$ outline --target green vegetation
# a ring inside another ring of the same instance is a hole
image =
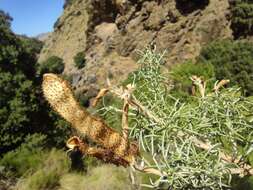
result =
[[[79,174],[68,174],[64,176],[63,177],[60,181],[61,188],[62,187],[63,187],[68,190],[83,189],[85,186],[85,189],[89,190],[96,189],[111,190],[111,189],[115,190],[119,190],[123,189],[126,190],[130,190],[132,189],[130,179],[129,181],[128,173],[126,169],[121,167],[117,167],[110,165],[102,165],[104,166],[99,166],[94,168],[90,170],[87,176],[83,176]]]
[[[84,52],[80,52],[76,54],[74,58],[75,66],[79,69],[81,69],[85,67],[86,63],[85,56]]]
[[[18,147],[23,142],[26,137],[35,133],[40,133],[46,135],[49,144],[57,146],[64,143],[69,130],[66,123],[61,120],[52,112],[42,96],[41,87],[41,75],[35,75],[38,71],[37,62],[37,54],[39,53],[41,45],[37,41],[14,35],[8,27],[5,25],[0,27],[0,93],[0,119],[1,123],[0,134],[0,149],[1,155]],[[62,65],[60,61],[57,62],[47,62],[46,65],[39,69],[39,73],[42,74],[47,71],[63,71],[62,67],[58,69],[58,65]],[[53,59],[56,61],[60,59]]]
[[[85,107],[89,107],[90,103],[89,99],[91,98],[82,92],[80,92],[75,95],[75,96],[79,102],[81,106]]]
[[[1,154],[0,165],[0,180],[10,180],[11,183],[16,183],[14,189],[25,190],[30,189],[34,190],[57,189],[65,189],[73,190],[77,187],[82,188],[86,186],[90,188],[103,186],[106,189],[122,189],[123,186],[130,190],[130,183],[127,179],[127,173],[125,169],[108,166],[103,166],[94,159],[88,158],[84,159],[84,164],[88,170],[87,176],[83,171],[76,172],[70,168],[70,160],[67,156],[66,152],[55,148],[65,147],[65,141],[70,135],[70,129],[67,123],[53,113],[43,97],[41,90],[41,84],[42,74],[46,72],[62,73],[64,66],[62,59],[55,57],[51,57],[43,63],[37,64],[37,55],[41,48],[41,43],[33,39],[28,38],[24,36],[17,36],[11,32],[10,28],[9,17],[4,14],[6,23],[0,26],[0,119],[1,123],[0,134],[0,150]],[[10,188],[0,182],[0,189]]]
[[[11,16],[7,13],[3,12],[5,11],[0,10],[0,27],[3,28],[9,29],[11,25],[11,21],[13,20]]]
[[[2,138],[0,140],[1,147],[0,152],[3,153],[14,148],[16,145],[20,144],[25,137],[25,134],[31,130],[29,125],[32,121],[31,117],[39,108],[36,102],[36,93],[34,90],[34,84],[33,82],[35,74],[35,69],[34,65],[36,62],[34,54],[28,53],[21,42],[17,37],[4,27],[0,27],[0,89],[1,93],[0,98],[0,117],[1,123],[0,134]]]
[[[253,2],[250,0],[237,0],[235,1],[230,1],[231,7],[232,16],[232,20],[231,27],[234,33],[234,35],[236,38],[248,36],[246,35],[252,35],[253,33]]]
[[[34,38],[30,38],[26,36],[19,36],[20,39],[23,45],[26,49],[26,50],[32,54],[34,53],[39,54],[41,49],[42,49],[43,43]]]
[[[170,77],[173,81],[173,85],[174,85],[173,89],[171,90],[171,94],[175,97],[182,99],[183,98],[184,99],[191,98],[191,94],[192,82],[190,79],[193,75],[202,77],[205,80],[211,81],[208,84],[207,88],[210,90],[214,86],[210,86],[212,80],[213,82],[215,78],[215,76],[214,69],[212,64],[208,63],[202,64],[204,63],[194,63],[190,61],[189,61],[182,64],[180,64],[173,66],[171,70]]]
[[[141,67],[131,74],[123,84],[134,83],[136,88],[134,95],[140,102],[154,117],[149,117],[139,109],[131,108],[129,116],[130,138],[139,142],[144,165],[162,171],[164,176],[158,177],[145,174],[136,173],[137,184],[145,183],[147,187],[159,189],[253,189],[252,177],[247,176],[243,177],[229,172],[242,166],[238,163],[232,163],[221,160],[222,152],[237,157],[249,165],[253,166],[253,153],[252,149],[253,135],[252,119],[253,101],[253,46],[250,42],[224,40],[211,43],[202,49],[196,63],[188,62],[173,67],[169,75],[161,72],[162,56],[150,50],[145,50],[139,62]],[[132,189],[127,169],[104,164],[92,158],[84,157],[83,162],[85,167],[77,171],[73,169],[73,165],[67,155],[66,151],[58,148],[63,148],[66,140],[70,135],[71,131],[67,123],[52,112],[42,95],[41,88],[42,75],[47,72],[61,74],[64,69],[64,64],[61,58],[53,56],[41,64],[37,64],[37,56],[42,46],[41,42],[22,36],[17,36],[11,32],[10,27],[11,17],[0,10],[0,119],[1,123],[0,134],[0,179],[18,179],[14,189],[24,190],[29,189],[35,190],[54,189],[66,190],[83,189]],[[121,130],[122,101],[108,94],[99,105],[98,114],[105,119],[108,125],[117,129]],[[207,83],[205,97],[200,97],[198,93],[194,97],[189,94],[193,82],[189,79],[192,75],[201,76]],[[214,81],[224,79],[231,79],[230,88],[223,88],[217,93],[212,92]],[[75,64],[78,69],[85,67],[85,54],[81,52],[74,57]],[[82,105],[88,107],[90,96],[79,93],[77,97]],[[209,144],[211,148],[207,149],[196,146],[196,139]],[[247,35],[251,32],[242,24],[240,31],[244,31],[243,35]],[[251,9],[242,6],[242,0],[236,3],[244,9]],[[190,6],[188,10],[183,11],[195,10],[196,6]],[[235,21],[237,28],[242,20]],[[74,1],[66,1],[65,6],[70,3]],[[248,16],[242,19],[248,20]],[[241,91],[236,87],[242,87]],[[251,15],[246,10],[246,14]]]
[[[48,157],[41,166],[36,172],[25,177],[16,184],[16,189],[23,190],[31,189],[36,190],[54,189],[56,188],[62,190],[70,190],[83,189],[84,187],[88,190],[97,189],[112,190],[110,189],[120,190],[123,188],[127,190],[131,190],[131,183],[128,178],[128,174],[125,168],[121,168],[109,165],[102,166],[98,166],[90,170],[88,174],[78,173],[72,172],[68,172],[69,164],[65,161],[67,160],[63,152],[52,150],[48,155]]]
[[[35,190],[54,189],[59,186],[59,181],[62,176],[68,172],[69,168],[69,163],[65,153],[61,151],[54,149],[47,153],[45,152],[43,153],[47,155],[44,158],[44,160],[40,162],[40,166],[34,172],[29,174],[19,181],[18,181],[17,185],[17,189],[21,190],[25,190],[30,189]]]
[[[210,43],[210,44],[203,48],[197,61],[200,63],[212,64],[214,66],[215,76],[218,80],[227,79],[231,80],[231,85],[237,85],[242,88],[243,94],[247,96],[253,95],[253,44],[249,42],[237,41],[224,40],[220,41]]]
[[[148,117],[139,110],[131,109],[129,114],[130,118],[131,137],[138,140],[142,151],[142,155],[150,155],[145,157],[144,163],[148,166],[163,172],[164,176],[160,178],[153,179],[153,183],[147,186],[157,188],[163,187],[175,189],[227,189],[231,184],[230,179],[236,177],[227,171],[231,169],[240,167],[237,163],[221,162],[219,152],[224,152],[238,157],[243,156],[245,161],[252,158],[249,156],[252,155],[251,144],[253,139],[252,132],[252,124],[248,118],[252,113],[253,103],[241,96],[236,88],[223,89],[217,94],[207,90],[205,98],[195,97],[194,104],[190,101],[180,101],[171,95],[167,85],[164,84],[168,78],[160,72],[160,62],[161,58],[159,54],[155,54],[148,50],[143,53],[143,57],[140,61],[141,65],[139,70],[132,74],[132,82],[136,84],[135,96],[145,107],[153,117]],[[122,107],[117,107],[117,105],[113,105],[104,108],[104,112],[112,112],[112,117],[114,117]],[[211,145],[209,150],[200,148],[196,144],[196,138],[204,141],[208,141]],[[185,76],[193,73],[183,73]],[[212,74],[212,69],[210,69],[210,73],[205,76]],[[193,72],[194,70],[188,69],[189,72]],[[212,81],[209,82],[214,85]]]
[[[186,98],[190,98],[192,82],[189,78],[193,75],[201,76],[204,79],[209,81],[206,87],[210,90],[214,87],[210,85],[211,81],[215,82],[215,80],[230,79],[230,86],[234,86],[236,85],[242,89],[242,93],[246,96],[250,96],[253,95],[253,44],[249,42],[241,41],[221,40],[223,41],[216,41],[209,44],[202,49],[196,63],[193,63],[190,61],[182,64],[176,65],[171,69],[171,74],[170,78],[174,81],[173,82],[174,87],[171,92],[175,97]]]
[[[41,75],[45,73],[52,73],[61,74],[64,70],[64,63],[62,59],[56,56],[52,56],[50,57],[42,63],[40,65],[38,71],[39,69],[39,74]]]
[[[42,150],[46,143],[46,136],[39,134],[35,134],[31,136],[27,136],[23,144],[22,142],[21,146],[16,149],[5,154],[1,160],[0,161],[0,165],[4,167],[9,176],[21,177],[23,175],[27,174],[27,173],[32,171],[36,171],[41,162],[43,161],[44,157]]]
[[[119,108],[123,106],[123,102],[118,99],[117,99],[110,94],[107,94],[98,105],[97,107],[99,115],[104,119],[109,126],[119,131],[120,131],[121,127],[121,122],[122,114],[120,113],[116,113],[114,109],[114,107],[119,107]],[[111,106],[112,104],[113,106],[113,107]]]
[[[22,145],[15,150],[8,152],[0,161],[0,166],[5,168],[0,172],[0,176],[3,174],[9,178],[17,177],[19,179],[14,189],[23,190],[31,189],[35,190],[56,189],[54,188],[74,190],[78,187],[78,189],[82,189],[83,187],[87,187],[87,189],[93,189],[95,186],[98,190],[102,185],[104,189],[120,189],[123,187],[130,190],[130,181],[128,179],[127,169],[109,165],[105,166],[102,165],[93,158],[85,158],[84,163],[88,168],[88,172],[87,174],[82,171],[76,172],[70,169],[70,160],[64,151],[55,149],[49,150],[46,147],[46,136],[39,134],[34,134],[34,135],[27,137]]]

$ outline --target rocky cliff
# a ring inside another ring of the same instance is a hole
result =
[[[229,4],[228,0],[140,0],[72,0],[65,8],[62,15],[55,24],[55,30],[46,41],[39,60],[42,61],[51,55],[55,55],[63,58],[66,64],[65,73],[72,76],[72,83],[76,88],[86,92],[91,87],[96,89],[103,85],[106,78],[111,78],[113,82],[117,82],[125,78],[132,71],[136,69],[136,61],[138,58],[138,54],[136,50],[142,50],[148,46],[156,46],[158,52],[162,52],[166,50],[165,60],[167,66],[190,59],[194,60],[199,53],[202,46],[215,39],[228,38],[232,38],[232,32],[230,28],[229,12]],[[74,67],[73,58],[77,53],[84,50],[86,57],[86,64],[85,68],[78,70]]]

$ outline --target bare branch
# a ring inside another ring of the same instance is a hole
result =
[[[190,78],[193,82],[194,85],[198,86],[200,93],[202,98],[205,97],[206,83],[202,78],[194,75],[191,77]]]
[[[92,103],[92,107],[95,107],[100,99],[104,96],[105,96],[108,91],[109,93],[109,89],[104,88],[100,90],[100,91]]]
[[[217,81],[215,84],[213,89],[216,94],[222,86],[223,87],[230,82],[230,80],[226,80],[224,79],[219,82],[218,83],[217,85]]]

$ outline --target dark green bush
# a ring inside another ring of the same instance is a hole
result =
[[[67,132],[70,131],[66,123],[61,120],[53,113],[42,95],[41,88],[41,76],[37,77],[36,74],[36,66],[38,49],[34,42],[30,44],[31,41],[27,39],[26,40],[12,33],[11,30],[5,27],[0,27],[0,105],[0,121],[1,125],[0,130],[0,156],[7,152],[16,148],[22,143],[23,143],[26,136],[36,133],[41,133],[47,136],[47,139],[50,145],[56,146],[63,143],[66,138]],[[59,70],[54,61],[52,64],[49,64],[51,71]]]
[[[80,52],[76,54],[74,58],[75,66],[79,69],[83,68],[84,66],[85,68],[86,63],[85,56],[84,52]]]
[[[234,36],[237,38],[241,36],[253,35],[253,2],[248,0],[238,0],[236,1],[230,1],[231,3],[232,20],[231,27],[234,33]]]
[[[52,56],[50,57],[42,63],[41,64],[39,67],[39,72],[40,74],[49,73],[61,74],[64,70],[64,63],[62,59],[56,56]]]
[[[215,74],[216,78],[219,80],[223,79],[227,79],[231,80],[231,85],[237,85],[241,87],[244,95],[248,96],[253,95],[253,44],[248,42],[236,41],[225,40],[221,41],[214,42],[203,48],[198,59],[198,62],[211,64],[214,66]]]
[[[32,115],[40,108],[36,101],[36,94],[35,85],[33,81],[35,81],[35,70],[36,56],[30,52],[29,53],[20,40],[12,33],[4,28],[0,27],[0,93],[0,119],[1,123],[0,134],[1,138],[0,139],[0,150],[1,154],[11,149],[15,148],[15,146],[21,143],[24,138],[31,130]]]
[[[253,176],[247,176],[242,178],[238,177],[234,177],[233,181],[232,182],[232,190],[249,190],[253,189]]]
[[[205,80],[213,80],[214,78],[214,69],[212,65],[208,63],[206,64],[198,63],[194,63],[190,61],[187,62],[182,64],[175,65],[172,69],[171,72],[171,77],[173,81],[174,85],[174,87],[171,92],[175,97],[180,98],[190,98],[189,96],[191,93],[192,82],[189,78],[194,75],[201,77]],[[208,90],[212,89],[212,86],[207,86]],[[207,84],[211,84],[213,83],[209,83]]]
[[[75,96],[76,98],[79,102],[81,106],[85,107],[89,107],[90,105],[90,100],[95,97],[97,96],[98,90],[95,88],[91,88],[89,89],[86,91],[87,90],[82,90],[76,91]]]
[[[30,38],[24,35],[20,36],[19,35],[20,41],[21,39],[23,45],[27,50],[27,51],[35,54],[39,54],[41,49],[42,49],[43,45],[43,42],[40,41],[35,38]]]

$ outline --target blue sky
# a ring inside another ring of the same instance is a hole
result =
[[[15,33],[20,34],[24,34],[28,36],[35,36],[42,33],[48,32],[53,30],[53,26],[58,17],[62,14],[63,8],[64,0],[0,0],[0,9],[4,10],[4,11],[9,13],[12,17],[14,19],[12,23],[12,29]]]

